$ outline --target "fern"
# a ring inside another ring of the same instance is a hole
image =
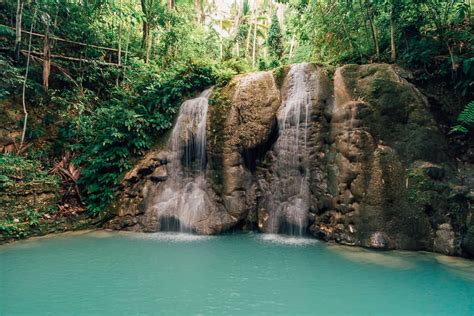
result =
[[[464,133],[468,133],[470,129],[474,124],[474,101],[472,101],[466,105],[462,112],[458,115],[457,119],[457,123],[456,125],[452,127],[451,131],[449,133],[453,133],[457,132]]]

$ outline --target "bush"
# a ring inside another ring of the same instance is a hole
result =
[[[23,77],[21,73],[19,68],[14,67],[9,59],[5,57],[0,55],[0,69],[2,69],[2,74],[0,77],[0,100],[4,99],[9,96],[16,94],[18,94],[21,89],[23,82]]]

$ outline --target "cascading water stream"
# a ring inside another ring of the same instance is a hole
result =
[[[205,176],[206,162],[206,122],[208,106],[208,99],[211,93],[211,88],[203,92],[196,98],[184,102],[181,106],[175,127],[172,131],[169,147],[170,153],[168,157],[167,171],[169,175],[168,180],[162,184],[154,200],[153,206],[161,223],[161,230],[178,230],[182,232],[192,232],[194,224],[204,216],[207,196]]]
[[[193,174],[200,174],[204,172],[206,163],[206,122],[208,106],[208,99],[211,93],[211,88],[203,92],[196,98],[184,102],[180,109],[176,124],[172,132],[171,140],[172,152],[177,154],[181,161],[181,163],[174,164],[178,172],[183,171],[185,176],[190,176]]]
[[[309,199],[310,195],[308,180],[309,174],[307,141],[312,109],[311,90],[309,83],[310,65],[306,64],[292,65],[288,75],[288,81],[282,105],[277,115],[278,121],[279,136],[274,146],[277,171],[270,184],[272,197],[267,207],[273,214],[270,221],[270,233],[286,233],[291,235],[302,236],[307,226],[308,220]]]

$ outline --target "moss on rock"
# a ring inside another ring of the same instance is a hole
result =
[[[226,137],[224,133],[226,120],[231,106],[230,98],[235,82],[233,82],[223,88],[214,89],[209,101],[207,132],[208,137],[207,146],[208,146],[207,150],[209,157],[209,163],[210,177],[212,181],[213,187],[216,192],[222,192],[223,180],[223,154]]]

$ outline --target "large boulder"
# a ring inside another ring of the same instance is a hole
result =
[[[215,183],[220,184],[219,192],[227,212],[240,220],[244,219],[256,206],[256,195],[253,174],[258,159],[268,148],[271,144],[276,125],[276,113],[280,105],[280,93],[271,72],[260,72],[236,77],[232,82],[216,94],[214,105],[210,110],[209,129],[210,138],[209,145],[210,165]],[[221,119],[220,125],[216,126],[212,123]]]

